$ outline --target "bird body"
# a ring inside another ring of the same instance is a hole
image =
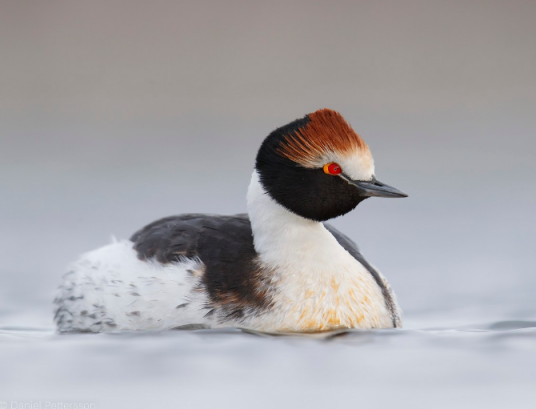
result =
[[[247,196],[248,214],[231,216],[188,214],[165,218],[152,223],[137,232],[128,240],[116,242],[81,256],[65,276],[56,299],[56,322],[60,331],[108,331],[235,327],[271,332],[310,332],[352,328],[389,328],[401,326],[401,313],[387,281],[363,257],[354,242],[324,221],[350,211],[361,201],[370,196],[405,197],[402,192],[376,181],[372,158],[365,144],[336,111],[321,110],[276,130],[266,138],[259,152]]]

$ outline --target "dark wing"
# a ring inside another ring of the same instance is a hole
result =
[[[161,219],[148,225],[137,232],[131,237],[140,260],[153,259],[163,264],[182,261],[181,259],[198,257],[206,267],[203,276],[203,283],[211,302],[210,307],[218,307],[225,311],[226,318],[243,318],[246,309],[253,307],[258,310],[268,305],[267,296],[258,288],[262,283],[259,269],[255,261],[257,254],[254,248],[251,225],[247,215],[224,216],[200,214],[185,214]]]
[[[360,263],[368,270],[381,290],[388,310],[391,316],[394,328],[398,327],[400,322],[400,318],[398,315],[392,295],[380,276],[377,270],[369,264],[359,250],[358,246],[352,240],[332,226],[326,223],[324,224],[327,229],[336,239],[341,246],[347,251]]]
[[[181,258],[200,257],[205,264],[222,260],[235,262],[245,258],[251,258],[256,255],[253,245],[253,238],[249,218],[244,214],[229,216],[224,216],[204,214],[183,214],[157,220],[136,232],[131,238],[140,259],[155,259],[163,264],[180,261]]]

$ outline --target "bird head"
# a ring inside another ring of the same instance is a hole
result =
[[[338,112],[327,109],[321,109],[275,130],[263,141],[256,158],[256,167],[261,183],[268,194],[278,203],[290,211],[305,218],[317,221],[324,221],[347,213],[352,210],[363,200],[371,196],[392,198],[407,197],[406,194],[395,188],[380,182],[375,178],[374,161],[367,145]]]

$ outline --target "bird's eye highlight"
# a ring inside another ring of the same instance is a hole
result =
[[[342,168],[336,163],[329,163],[324,165],[323,169],[326,174],[333,175],[337,175],[341,173],[342,173]]]

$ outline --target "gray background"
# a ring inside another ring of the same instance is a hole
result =
[[[51,327],[51,298],[65,266],[82,252],[107,244],[111,234],[123,239],[155,218],[185,212],[236,213],[245,211],[245,195],[258,145],[272,129],[324,106],[340,111],[369,145],[375,158],[378,178],[409,193],[407,200],[370,199],[334,224],[358,242],[365,255],[388,277],[406,314],[406,328],[426,328],[505,320],[534,320],[536,316],[534,254],[535,205],[536,57],[536,1],[265,1],[0,1],[0,321],[5,325]]]
[[[378,177],[410,193],[409,200],[369,200],[335,223],[359,243],[365,253],[390,279],[407,313],[420,309],[445,308],[501,302],[535,310],[530,296],[536,289],[532,240],[535,224],[534,156],[536,121],[536,2],[447,1],[337,2],[141,2],[3,1],[0,16],[1,65],[0,90],[1,260],[2,308],[38,305],[48,309],[51,293],[67,263],[79,254],[108,242],[111,234],[124,238],[155,218],[183,212],[237,213],[245,211],[245,195],[256,151],[263,138],[274,128],[324,106],[339,110],[369,144],[375,157]]]

